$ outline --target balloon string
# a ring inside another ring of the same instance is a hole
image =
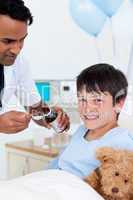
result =
[[[113,29],[113,22],[111,18],[110,19],[111,23],[111,27],[112,35],[111,33],[112,37],[113,49],[113,56],[115,60],[116,58],[116,48],[115,37]]]
[[[130,82],[131,80],[133,83],[133,42],[132,40],[131,48],[129,56],[129,59],[127,71],[127,76]]]
[[[94,37],[94,41],[96,49],[98,62],[101,62],[101,53],[98,43],[98,37]]]
[[[128,63],[127,70],[127,76],[129,84],[130,87],[130,83],[132,86],[133,82],[133,39],[132,37],[131,47],[129,55]],[[132,11],[133,9],[133,3],[132,5]]]

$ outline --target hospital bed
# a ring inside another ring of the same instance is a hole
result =
[[[61,170],[55,169],[56,170],[49,169],[51,170],[46,170],[30,174],[13,180],[5,181],[0,181],[0,196],[2,200],[12,200],[10,199],[17,200],[70,200],[104,200],[95,190],[79,178],[67,172]],[[128,128],[133,131],[133,127],[132,118],[128,116],[125,115],[121,115],[123,116],[120,116],[119,124],[122,126]]]
[[[9,199],[18,200],[70,200],[103,200],[103,198],[88,185],[83,181],[79,178],[67,172],[60,170],[44,170],[46,171],[42,171],[30,174],[23,177],[17,178],[13,180],[5,181],[1,181],[0,184],[0,196],[2,200],[11,200]]]

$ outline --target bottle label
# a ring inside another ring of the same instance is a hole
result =
[[[55,131],[55,133],[60,133],[62,131],[60,127],[58,127],[58,123],[57,120],[55,120],[51,123],[50,123],[52,127]]]

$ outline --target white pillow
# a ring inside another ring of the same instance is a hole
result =
[[[0,197],[2,197],[2,200],[11,200],[9,199],[18,200],[70,200],[103,200],[103,198],[87,184],[79,178],[67,172],[59,170],[47,170],[45,171],[37,172],[23,177],[8,181],[2,182],[0,184]]]
[[[121,113],[119,117],[118,123],[121,127],[126,128],[132,131],[133,131],[133,116],[130,116],[125,113],[121,112]]]

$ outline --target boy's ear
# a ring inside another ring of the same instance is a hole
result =
[[[125,98],[122,99],[118,102],[115,104],[114,108],[116,113],[120,113],[122,108],[123,108],[123,106],[125,102]]]

